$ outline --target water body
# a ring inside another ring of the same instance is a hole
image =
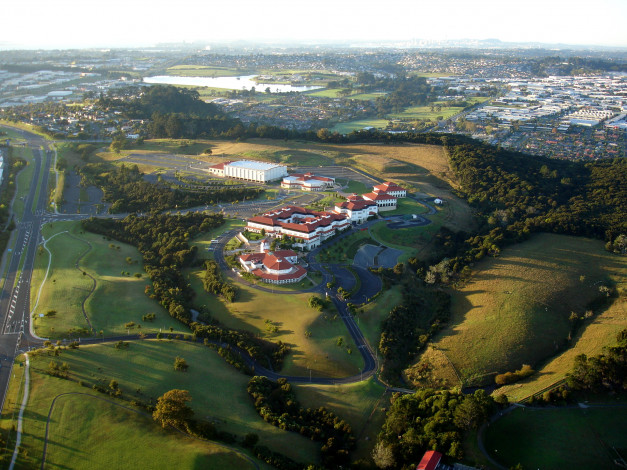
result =
[[[323,87],[319,86],[301,86],[282,84],[276,84],[256,83],[253,79],[257,75],[247,75],[249,76],[229,77],[196,77],[174,76],[158,76],[146,77],[142,80],[146,83],[153,84],[187,85],[238,90],[249,90],[253,87],[259,92],[264,92],[269,86],[271,93],[299,92],[315,90]]]

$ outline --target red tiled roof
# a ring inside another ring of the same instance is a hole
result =
[[[441,460],[442,454],[436,451],[427,451],[422,458],[416,469],[417,470],[435,470]]]
[[[216,169],[223,170],[225,166],[233,162],[231,161],[226,161],[228,162],[223,162],[216,165],[211,166],[210,168]]]
[[[376,205],[376,203],[369,201],[361,200],[363,201],[353,201],[355,202],[349,201],[343,202],[339,204],[336,204],[336,208],[337,207],[354,211],[359,210]]]
[[[247,220],[250,222],[273,226],[281,224],[275,220],[271,217],[265,216],[257,216],[249,219]]]
[[[265,258],[266,254],[264,253],[254,253],[250,254],[247,254],[239,256],[241,260],[245,262],[249,261],[260,262]]]
[[[298,256],[296,252],[292,250],[277,250],[273,252],[274,255],[281,258]]]
[[[298,279],[306,274],[306,270],[300,266],[296,266],[296,271],[285,274],[271,274],[263,271],[259,269],[252,271],[252,275],[253,274],[263,279],[276,280],[274,281],[283,280],[287,280]]]
[[[376,191],[381,191],[385,192],[394,191],[404,191],[405,189],[392,182],[385,182],[383,183],[378,185],[373,188]]]
[[[364,199],[369,199],[373,201],[394,200],[398,199],[397,198],[397,197],[384,193],[371,192],[363,195]]]

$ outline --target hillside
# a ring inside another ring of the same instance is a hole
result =
[[[452,293],[452,317],[449,325],[438,334],[432,345],[407,372],[407,376],[417,385],[442,381],[448,385],[456,385],[460,378],[465,385],[492,384],[495,374],[519,369],[525,363],[535,367],[562,350],[573,345],[569,339],[574,325],[570,318],[572,311],[583,317],[598,297],[600,285],[614,285],[624,290],[627,259],[605,252],[602,241],[541,233],[528,241],[508,248],[499,257],[486,259],[476,265],[471,280],[462,288]],[[622,310],[622,325],[627,323],[627,313]],[[594,311],[595,315],[604,314],[605,309]],[[583,328],[594,328],[587,322]],[[622,303],[617,301],[618,309]]]

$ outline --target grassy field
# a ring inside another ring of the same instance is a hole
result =
[[[331,306],[329,312],[321,313],[307,306],[307,301],[312,294],[282,294],[279,298],[277,293],[265,292],[238,283],[239,297],[234,303],[226,303],[203,291],[201,280],[201,271],[188,272],[190,283],[197,293],[196,302],[202,305],[206,305],[212,316],[228,327],[250,331],[259,336],[275,342],[280,340],[291,346],[291,353],[287,356],[282,372],[288,375],[308,376],[310,369],[312,377],[341,377],[358,374],[363,366],[363,361],[344,324]],[[342,338],[342,344],[337,346],[338,338]],[[279,328],[277,332],[270,331],[275,326]]]
[[[177,341],[145,340],[131,343],[127,349],[116,349],[113,344],[83,346],[78,350],[65,350],[57,360],[69,364],[70,381],[51,377],[45,373],[51,358],[46,355],[31,358],[31,393],[26,413],[24,444],[35,459],[40,455],[46,417],[52,400],[58,394],[68,392],[82,392],[108,398],[92,390],[92,385],[97,383],[107,388],[112,379],[117,380],[125,400],[153,401],[167,391],[174,388],[188,390],[193,399],[190,404],[197,418],[213,421],[219,429],[234,433],[241,439],[247,432],[260,435],[260,443],[302,462],[316,462],[319,445],[297,434],[287,432],[272,426],[259,417],[246,392],[246,386],[250,377],[239,373],[220,358],[216,352],[203,345]],[[142,446],[143,450],[135,449],[137,442],[147,442],[140,436],[149,432],[155,436],[155,444],[162,443],[165,450],[177,444],[199,458],[205,453],[212,454],[218,451],[218,458],[233,457],[212,446],[165,435],[158,427],[129,415],[126,431],[108,435],[109,445],[121,447],[120,452],[136,450],[140,455],[151,450],[160,449],[160,445]],[[66,410],[62,405],[53,415],[53,424],[64,430],[69,425],[75,427],[74,433],[84,433],[95,424],[108,430],[107,406],[102,410],[94,409],[93,399],[86,396],[82,402]],[[15,424],[19,382],[23,369],[15,367],[16,380],[11,381],[8,404],[4,409],[1,426],[6,430]],[[72,458],[77,460],[89,458],[82,449],[78,452],[75,446],[57,449],[61,458],[71,458],[64,453],[75,454]],[[175,356],[184,357],[190,366],[186,373],[174,371],[173,364]],[[180,456],[181,462],[193,462],[194,458]],[[104,422],[97,419],[104,410]],[[98,436],[101,431],[90,429]],[[52,434],[54,442],[61,442]],[[191,464],[186,468],[199,468]],[[81,381],[85,386],[81,387],[77,381]],[[119,410],[116,415],[125,416]],[[131,422],[138,427],[127,426]],[[70,435],[70,439],[81,438]],[[74,468],[87,468],[79,465]]]
[[[364,119],[353,121],[338,123],[330,129],[333,132],[337,132],[341,134],[347,134],[355,130],[359,130],[370,127],[375,128],[382,129],[386,128],[389,122],[387,119],[368,118],[370,119]]]
[[[519,463],[526,469],[540,468],[549,470],[570,468],[611,469],[617,468],[613,461],[618,456],[611,448],[616,448],[624,458],[627,458],[627,435],[624,431],[627,418],[627,408],[554,409],[541,410],[531,409],[517,409],[492,424],[486,432],[486,447],[495,459],[509,468]]]
[[[599,295],[599,283],[622,283],[623,289],[627,267],[625,259],[605,252],[602,241],[548,234],[541,234],[528,241],[508,248],[499,257],[482,260],[475,268],[473,279],[464,287],[452,295],[452,317],[449,324],[436,338],[431,349],[420,358],[419,367],[431,364],[435,378],[460,376],[465,383],[492,383],[495,373],[518,370],[524,363],[537,367],[564,348],[573,346],[574,341],[568,341],[571,327],[569,317],[572,311],[583,316],[589,302]],[[589,331],[601,335],[594,340],[597,345],[612,342],[615,338],[607,336],[608,329],[596,326]],[[618,302],[613,308],[619,308],[623,326],[627,324],[624,302]],[[604,317],[602,311],[600,317],[588,322],[586,330]],[[612,329],[618,329],[620,320],[614,319]],[[436,360],[439,355],[440,367],[435,367]]]
[[[402,302],[402,297],[399,284],[391,288],[383,291],[376,299],[375,301],[358,310],[356,319],[361,330],[367,340],[373,349],[377,349],[379,344],[381,332],[381,323],[387,316],[391,310]]]
[[[35,314],[34,327],[39,335],[52,338],[64,338],[74,329],[89,327],[83,315],[81,305],[86,297],[85,309],[97,335],[102,331],[105,335],[126,333],[130,330],[124,325],[132,321],[136,325],[130,328],[131,333],[140,331],[137,325],[141,325],[141,331],[147,333],[172,328],[176,331],[187,331],[183,325],[171,318],[159,304],[145,295],[144,290],[149,283],[141,265],[141,256],[134,247],[114,241],[106,240],[102,237],[88,232],[82,232],[78,222],[55,222],[44,227],[43,232],[46,239],[50,239],[47,245],[52,254],[52,262],[48,277],[43,286]],[[40,287],[44,281],[49,259],[48,252],[39,249],[36,259],[32,282],[31,305],[35,305]],[[75,267],[76,261],[85,253],[78,265],[96,279],[96,290],[87,298],[94,282]],[[152,323],[142,321],[142,315],[154,312],[158,318]],[[38,314],[56,310],[55,316],[40,318]]]
[[[412,106],[414,107],[409,107],[399,113],[394,113],[387,116],[391,119],[412,120],[427,120],[436,121],[438,117],[440,117],[445,120],[465,109],[462,107],[448,107],[442,106],[440,111],[431,110],[431,106]],[[442,103],[434,103],[438,104],[442,105]]]
[[[353,433],[357,440],[357,446],[352,455],[353,460],[368,458],[376,441],[376,437],[385,419],[385,413],[383,409],[389,406],[389,396],[385,396],[385,387],[371,378],[366,381],[354,384],[325,386],[319,385],[296,385],[294,389],[297,397],[303,406],[314,408],[323,406],[337,414],[351,426]]]

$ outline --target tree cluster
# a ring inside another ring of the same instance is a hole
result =
[[[290,384],[284,379],[279,379],[276,384],[265,377],[256,376],[251,379],[248,385],[247,390],[254,403],[256,410],[265,421],[282,429],[298,433],[309,438],[324,443],[321,450],[324,464],[331,467],[349,464],[348,453],[355,446],[355,442],[350,426],[333,413],[322,407],[316,409],[302,408],[296,398]]]
[[[616,346],[606,348],[602,354],[591,357],[581,354],[576,357],[574,366],[568,377],[568,383],[571,388],[578,390],[586,390],[597,392],[604,390],[619,392],[627,390],[627,329],[623,329],[617,336],[617,342]]]
[[[436,450],[456,460],[463,458],[462,440],[464,432],[470,429],[475,429],[487,420],[496,407],[494,400],[481,389],[470,395],[464,395],[459,392],[447,391],[435,391],[426,388],[411,395],[397,396],[388,412],[373,453],[373,459],[380,468],[414,469],[426,450]]]
[[[432,335],[440,329],[441,325],[448,321],[450,313],[450,297],[446,292],[423,286],[420,280],[408,276],[403,285],[403,302],[392,309],[382,324],[379,346],[383,359],[382,374],[389,380],[394,380],[401,370],[411,363],[419,351],[425,346]]]
[[[207,260],[205,263],[205,270],[202,281],[205,291],[206,291],[215,295],[221,296],[228,301],[231,302],[235,301],[237,294],[237,289],[234,285],[223,280],[219,266],[214,260]]]

